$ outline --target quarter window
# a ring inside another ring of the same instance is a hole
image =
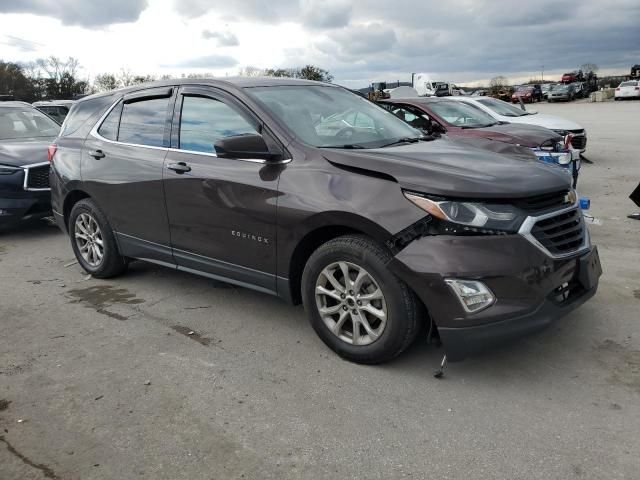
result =
[[[234,109],[221,101],[207,97],[185,96],[183,101],[180,126],[179,149],[209,153],[215,153],[214,144],[220,139],[238,135],[259,133],[256,128]]]
[[[103,137],[110,140],[117,140],[118,136],[118,130],[123,103],[119,102],[111,111],[108,116],[107,116],[98,130],[98,133]]]
[[[118,135],[118,142],[160,147],[164,146],[164,137],[166,117],[169,98],[157,98],[155,99],[143,100],[124,104],[123,106]]]

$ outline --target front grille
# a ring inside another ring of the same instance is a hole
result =
[[[574,149],[584,149],[586,146],[587,140],[586,136],[582,135],[577,135],[579,136],[574,136],[571,143]]]
[[[531,233],[535,239],[553,255],[560,255],[573,253],[581,248],[585,242],[586,230],[582,214],[578,208],[557,215],[537,221],[531,230]]]
[[[517,200],[513,202],[516,207],[527,212],[540,213],[550,210],[555,210],[569,206],[569,201],[567,196],[568,192],[567,190],[560,191],[523,199]]]
[[[28,168],[27,172],[26,185],[26,189],[46,189],[50,187],[49,180],[49,175],[50,165],[44,165],[42,166]]]

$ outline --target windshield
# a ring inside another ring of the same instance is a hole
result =
[[[246,88],[247,93],[256,99],[304,143],[315,147],[358,148],[378,148],[406,138],[424,137],[422,133],[407,124],[386,110],[379,107],[365,99],[341,88],[313,85],[315,86],[279,86]]]
[[[487,98],[478,99],[477,101],[483,105],[489,108],[497,114],[509,117],[517,117],[527,115],[531,114],[530,113],[501,100],[496,99],[487,97]]]
[[[625,81],[627,82],[623,82],[618,86],[623,87],[633,87],[638,86],[638,85],[640,82],[634,81]]]
[[[560,85],[556,87],[555,86],[554,91],[559,92],[567,91],[569,88],[569,86],[567,85]]]
[[[520,86],[522,87],[518,87],[516,91],[519,92],[532,92],[534,89],[534,87],[530,86]]]
[[[56,136],[60,130],[60,126],[54,121],[34,108],[24,107],[0,107],[0,140],[40,137],[49,137]]]
[[[491,126],[497,123],[492,117],[477,108],[470,105],[455,101],[445,101],[441,102],[432,102],[428,104],[428,108],[450,125],[458,127],[469,128],[478,128]]]

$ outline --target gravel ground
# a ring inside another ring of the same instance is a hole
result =
[[[277,479],[420,478],[455,479],[637,479],[640,468],[640,249],[638,245],[640,222],[625,218],[637,208],[626,198],[640,180],[639,150],[640,102],[581,103],[535,105],[535,109],[577,120],[589,130],[589,147],[578,190],[592,199],[592,213],[604,223],[591,226],[593,241],[599,245],[604,271],[597,297],[553,327],[514,346],[449,366],[443,381],[431,376],[443,352],[421,341],[393,363],[372,368],[343,362],[324,346],[307,323],[302,308],[287,306],[276,298],[143,263],[135,263],[127,276],[103,282],[86,276],[75,263],[68,239],[54,227],[45,224],[0,236],[0,479]]]

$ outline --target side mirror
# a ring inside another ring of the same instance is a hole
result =
[[[270,161],[277,160],[281,158],[280,154],[271,153],[262,135],[258,134],[245,134],[223,138],[214,143],[214,148],[217,156],[221,158],[250,159],[258,159]]]
[[[431,120],[430,131],[431,133],[440,134],[445,134],[446,130],[442,125],[437,122],[433,120]]]

